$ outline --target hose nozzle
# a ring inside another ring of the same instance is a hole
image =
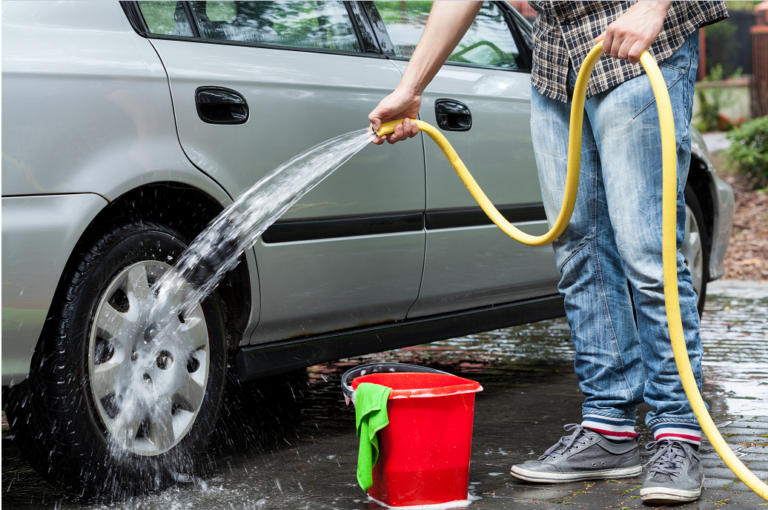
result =
[[[382,123],[378,131],[376,131],[371,125],[371,128],[376,137],[384,136],[393,133],[395,126],[402,123],[404,119],[398,119]],[[411,122],[415,122],[418,123],[417,119],[411,119]]]

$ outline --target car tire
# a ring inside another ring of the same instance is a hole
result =
[[[700,318],[703,314],[706,299],[707,283],[709,279],[709,241],[703,214],[699,201],[691,185],[686,185],[684,194],[686,206],[685,238],[680,250],[691,273],[691,277],[697,296],[697,307]]]
[[[80,241],[63,274],[33,359],[29,377],[22,388],[17,388],[6,408],[18,447],[36,470],[66,492],[100,500],[120,499],[136,494],[164,488],[178,481],[188,479],[196,460],[200,458],[216,423],[224,389],[227,364],[227,347],[224,320],[216,291],[198,306],[202,318],[188,319],[187,331],[194,328],[204,346],[190,354],[185,365],[175,364],[172,372],[168,366],[176,362],[165,356],[163,368],[183,378],[185,369],[190,376],[203,377],[198,361],[190,361],[195,356],[206,359],[204,383],[192,399],[199,404],[194,413],[172,403],[170,427],[157,425],[147,416],[141,423],[143,429],[121,442],[116,439],[118,416],[128,408],[117,407],[112,423],[105,415],[103,401],[97,399],[96,387],[102,379],[89,374],[107,355],[94,355],[94,343],[116,345],[118,340],[108,342],[98,336],[95,316],[96,312],[109,297],[104,295],[122,274],[143,267],[150,286],[153,272],[178,259],[190,240],[170,227],[155,222],[138,221],[107,228]],[[130,356],[117,359],[114,346],[109,363],[123,367],[137,358],[138,346]],[[164,446],[150,453],[134,448],[138,443]],[[176,422],[183,418],[186,426],[175,440]],[[129,333],[115,333],[135,342]],[[126,302],[128,307],[139,306],[135,300]],[[111,397],[113,401],[132,391]],[[158,420],[169,420],[167,413],[161,416]],[[147,299],[154,299],[151,294],[143,293]],[[121,344],[120,352],[128,348]]]

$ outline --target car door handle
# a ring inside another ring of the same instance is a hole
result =
[[[199,87],[195,93],[195,98],[197,110],[200,119],[207,123],[216,124],[241,124],[247,122],[249,115],[249,109],[245,98],[239,93],[233,90],[220,87]]]
[[[463,103],[459,101],[451,99],[437,99],[435,102],[435,113],[438,125],[442,130],[451,131],[467,131],[471,129],[472,125],[472,117],[469,108]]]

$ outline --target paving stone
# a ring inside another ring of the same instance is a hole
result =
[[[614,492],[589,492],[576,495],[567,499],[566,502],[568,505],[583,506],[591,509],[613,507],[620,501],[620,494],[618,491]]]
[[[731,479],[708,477],[705,476],[704,487],[710,489],[722,489],[726,487],[730,487],[736,483]]]
[[[752,490],[742,482],[741,482],[737,480],[733,482],[733,484],[728,488],[731,490],[735,492],[751,492]]]
[[[714,453],[716,454],[716,450],[708,443],[703,443],[700,448],[699,452],[704,455]],[[728,445],[732,451],[742,451],[745,447],[739,444],[728,443]],[[765,451],[768,453],[768,450]]]
[[[705,459],[719,459],[721,458],[719,454],[713,450],[711,451],[703,452],[705,451],[700,450],[699,455],[702,460]]]
[[[721,508],[719,507],[721,506],[714,502],[706,501],[700,501],[694,506],[699,510],[715,510]]]
[[[713,502],[717,502],[724,501],[728,499],[734,495],[734,493],[728,490],[719,489],[703,488],[701,496],[699,501],[704,502],[708,501]]]
[[[737,478],[735,474],[728,468],[724,467],[725,468],[710,468],[704,470],[705,477],[710,478],[733,479]],[[768,474],[768,472],[761,472],[759,471],[755,473],[759,478],[764,479]]]
[[[565,506],[544,501],[526,501],[506,498],[502,496],[490,495],[492,496],[483,496],[483,499],[474,502],[470,508],[486,508],[490,510],[525,510],[529,509],[544,510],[561,510],[566,508]],[[460,510],[466,510],[465,507]]]
[[[744,448],[738,452],[742,453],[763,453],[768,454],[768,444],[762,444],[764,445],[758,445]]]
[[[549,487],[540,489],[538,488],[527,486],[529,487],[516,487],[513,489],[509,487],[506,488],[510,489],[508,497],[527,500],[531,499],[540,500],[560,500],[573,495],[574,490],[570,490],[558,488],[553,488]],[[501,489],[496,490],[498,493]]]
[[[768,430],[768,422],[752,421],[736,421],[729,424],[726,428],[731,427],[746,428],[754,430]]]
[[[700,499],[698,501],[682,505],[678,507],[674,507],[677,509],[686,510],[715,510],[721,508],[717,503],[710,501],[703,501]]]
[[[721,467],[726,467],[724,462],[718,455],[713,457],[706,457],[701,459],[702,464],[705,469]]]
[[[501,500],[521,502],[532,501],[543,503],[554,504],[572,495],[574,490],[561,490],[561,495],[553,494],[559,490],[549,486],[545,487],[543,486],[538,491],[536,486],[520,487],[512,487],[508,485],[495,489],[492,494],[482,494],[487,507],[492,502]],[[560,496],[550,499],[545,498],[541,496]],[[492,506],[492,508],[497,508],[497,506]]]
[[[764,454],[752,453],[745,454],[743,455],[739,454],[738,457],[742,462],[768,462],[768,450]]]
[[[728,505],[739,505],[740,507],[743,505],[751,505],[757,507],[762,507],[762,510],[766,509],[763,505],[767,502],[752,491],[746,491],[739,494],[734,494],[728,501]]]
[[[763,437],[744,435],[738,435],[725,438],[726,442],[733,444],[734,443],[750,443],[761,444],[768,443],[768,437]]]
[[[525,482],[512,477],[509,477],[504,485],[509,488],[515,490],[548,490],[554,488],[558,490],[566,490],[573,491],[583,489],[588,485],[584,482],[573,482],[554,485],[549,484],[537,484]]]
[[[726,427],[719,430],[722,435],[733,434],[745,435],[750,436],[756,436],[765,435],[768,431],[768,427],[763,429],[742,427],[734,427]],[[765,425],[768,426],[768,422],[761,425]]]
[[[636,497],[634,496],[627,500],[622,502],[615,505],[614,508],[626,509],[635,510],[633,509],[647,508],[643,503],[642,499],[638,496]]]

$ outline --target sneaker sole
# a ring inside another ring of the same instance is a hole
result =
[[[628,478],[639,476],[642,472],[642,465],[626,468],[574,473],[545,473],[523,469],[516,465],[511,468],[510,474],[514,477],[526,481],[537,483],[560,483],[598,479],[605,479]]]
[[[663,487],[653,487],[641,489],[640,494],[642,501],[652,504],[667,504],[683,502],[690,502],[698,500],[701,494],[701,488],[690,490],[675,489]]]

